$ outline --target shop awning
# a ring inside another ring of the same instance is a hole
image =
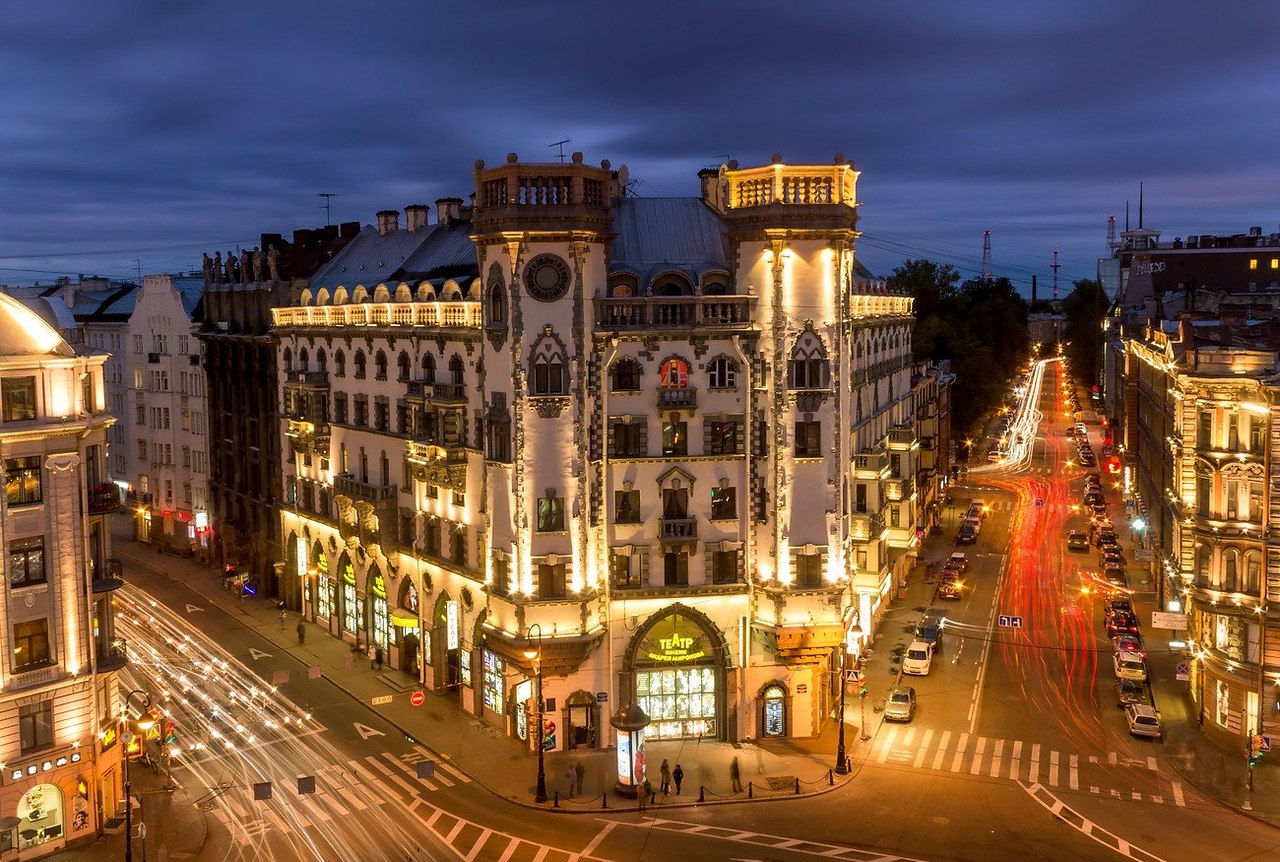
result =
[[[389,618],[392,625],[403,628],[416,628],[420,627],[420,620],[417,612],[402,608],[396,608],[390,612]]]

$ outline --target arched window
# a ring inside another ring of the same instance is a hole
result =
[[[378,350],[375,356],[375,379],[381,381],[387,380],[388,374],[388,359],[384,351]]]
[[[789,365],[789,386],[793,389],[820,389],[828,386],[828,364],[825,352],[820,341],[812,331],[807,331],[798,338],[791,354]]]
[[[543,334],[531,350],[529,391],[533,395],[562,395],[568,393],[568,377],[565,366],[565,356],[560,346],[554,338]]]
[[[738,362],[727,356],[718,356],[713,359],[708,367],[708,380],[710,389],[731,389],[736,387],[736,379],[738,368]]]
[[[506,305],[505,288],[501,282],[494,282],[490,287],[488,293],[488,322],[492,325],[506,326]]]
[[[306,348],[302,348],[299,352],[298,361],[299,359],[299,370],[304,371],[309,370],[309,354]]]
[[[652,295],[664,297],[675,297],[692,295],[692,291],[688,284],[682,282],[674,279],[662,281],[652,292]]]
[[[1261,587],[1262,571],[1262,554],[1255,550],[1249,550],[1243,556],[1243,582],[1240,586],[1240,592],[1258,595]]]
[[[345,377],[346,371],[346,358],[344,353],[340,348],[335,354],[334,360],[335,362],[335,377]]]
[[[1240,556],[1238,551],[1234,549],[1227,549],[1224,554],[1223,576],[1221,589],[1227,592],[1236,592],[1238,588],[1238,581]]]
[[[456,355],[451,357],[449,364],[450,382],[457,387],[463,385],[465,372],[464,363],[460,356]]]
[[[285,347],[282,353],[282,357],[284,368],[287,370],[292,370],[293,351],[289,347]]]
[[[327,363],[327,355],[324,349],[318,349],[316,358],[318,370],[322,372],[328,372]]]
[[[398,357],[397,361],[398,369],[398,381],[404,382],[409,380],[411,371],[411,362],[407,353],[401,352]]]
[[[434,356],[430,354],[427,354],[422,357],[421,364],[423,382],[430,383],[435,383],[435,378],[436,364]]]
[[[354,367],[354,378],[363,380],[366,376],[366,358],[362,351],[358,350],[355,354],[353,363]]]
[[[688,378],[689,374],[688,363],[678,358],[672,358],[664,361],[660,368],[660,387],[667,389],[683,389],[688,387]]]
[[[1198,544],[1195,549],[1194,578],[1197,585],[1203,587],[1215,587],[1217,582],[1212,569],[1212,549],[1207,544]]]
[[[614,364],[611,374],[611,390],[617,392],[630,392],[639,391],[641,387],[642,369],[638,362],[629,358],[622,358]]]
[[[762,693],[762,735],[768,737],[780,737],[786,735],[786,692],[781,686],[771,685]]]
[[[731,295],[732,292],[727,284],[718,281],[714,281],[706,284],[703,289],[703,294],[709,296],[716,296]]]

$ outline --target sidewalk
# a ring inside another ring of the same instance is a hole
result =
[[[367,704],[385,720],[496,795],[518,804],[570,813],[599,812],[603,799],[609,809],[635,808],[635,801],[611,792],[616,778],[616,753],[614,749],[546,753],[545,780],[549,802],[535,806],[537,756],[499,730],[460,708],[456,698],[426,690],[424,704],[414,708],[408,696],[420,688],[413,679],[396,669],[371,670],[369,660],[346,642],[309,623],[304,645],[297,642],[298,613],[291,611],[282,633],[275,601],[251,596],[242,601],[222,587],[219,571],[188,558],[159,553],[151,546],[131,540],[128,519],[117,518],[112,525],[116,554],[126,560],[126,579],[145,590],[156,576],[128,565],[132,556],[165,569],[169,577],[182,582],[192,591],[192,601],[219,606],[305,666],[318,666],[324,676],[354,700]],[[731,743],[702,740],[645,741],[649,778],[656,791],[659,787],[659,766],[665,758],[673,769],[679,762],[685,771],[681,795],[659,796],[659,804],[757,801],[823,793],[851,779],[833,774],[839,727],[831,721],[822,736],[810,739]],[[850,695],[846,711],[853,723],[845,731],[846,754],[856,760],[858,702]],[[572,801],[568,799],[570,768],[579,762],[584,768],[583,786]],[[737,758],[743,791],[733,794],[729,766]],[[599,731],[606,740],[613,735],[605,714]],[[392,694],[393,702],[372,706],[372,698]]]

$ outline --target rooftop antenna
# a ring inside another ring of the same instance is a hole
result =
[[[1053,249],[1053,263],[1049,266],[1053,271],[1053,300],[1056,304],[1058,300],[1058,271],[1061,265],[1058,260],[1059,248],[1055,246]]]
[[[143,280],[141,263],[140,259],[135,259],[135,264],[137,269],[138,275],[138,282],[140,286]]]
[[[548,145],[549,148],[554,147],[558,147],[559,149],[558,155],[560,163],[563,164],[565,159],[564,145],[570,143],[572,139],[564,139]]]
[[[325,204],[321,205],[326,211],[326,226],[331,225],[331,198],[342,195],[342,193],[316,193],[316,195],[325,199]]]
[[[992,277],[991,250],[991,234],[990,230],[983,230],[983,237],[982,264],[982,276],[983,280],[990,280]]]
[[[1118,248],[1118,244],[1116,238],[1116,216],[1112,215],[1107,218],[1107,245],[1108,253],[1113,256]]]

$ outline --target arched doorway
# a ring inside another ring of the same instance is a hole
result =
[[[790,714],[789,703],[790,698],[787,690],[780,682],[772,682],[763,687],[757,696],[758,737],[784,737],[789,735]]]
[[[567,749],[592,749],[596,747],[598,719],[598,710],[596,698],[591,692],[580,690],[570,694],[566,701],[564,718],[565,726],[565,744]]]
[[[396,606],[391,613],[391,621],[396,630],[399,652],[397,660],[397,668],[419,680],[420,634],[421,630],[418,588],[411,577],[405,575],[400,581]]]
[[[726,717],[727,650],[724,638],[706,615],[679,602],[649,618],[633,637],[628,647],[625,662],[635,701],[651,718],[647,736],[659,739],[682,738],[727,738]]]
[[[333,594],[333,581],[330,575],[328,557],[318,539],[312,546],[311,559],[311,566],[315,573],[312,600],[312,613],[314,621],[323,625],[332,634],[331,619],[334,599]]]
[[[362,603],[358,594],[355,569],[348,554],[344,552],[339,560],[337,586],[337,614],[339,622],[339,634],[344,637],[350,633],[359,643],[359,624],[363,611]]]
[[[386,591],[385,580],[378,565],[374,564],[368,571],[366,583],[366,592],[369,597],[367,604],[368,618],[365,622],[368,634],[368,642],[382,649],[386,655],[390,641],[389,610]]]
[[[442,592],[436,601],[432,617],[432,630],[431,647],[433,651],[434,682],[436,691],[448,690],[460,698],[461,686],[461,609],[459,601]]]

